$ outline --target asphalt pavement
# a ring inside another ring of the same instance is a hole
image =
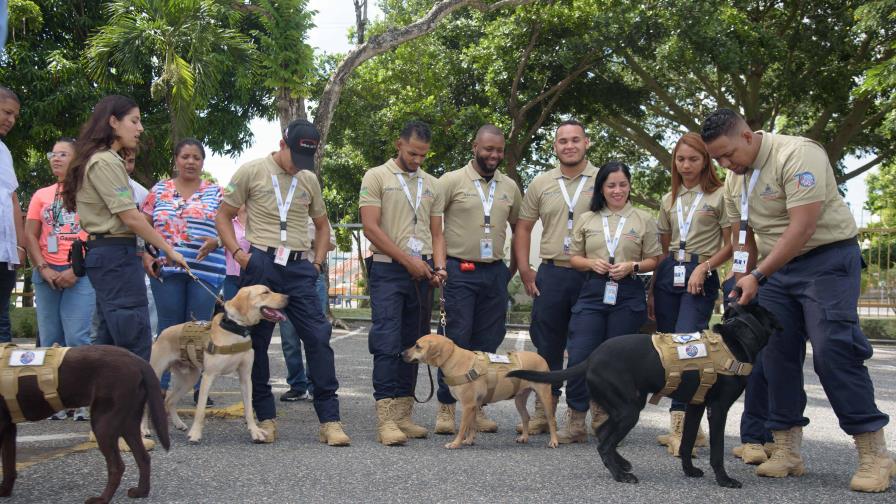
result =
[[[318,423],[311,402],[278,403],[279,439],[272,445],[253,445],[241,419],[208,418],[201,446],[188,445],[185,433],[172,429],[172,449],[167,453],[158,448],[152,452],[152,488],[147,503],[380,503],[409,502],[468,503],[593,502],[732,503],[759,502],[818,503],[896,503],[896,488],[874,496],[848,491],[848,482],[858,462],[851,438],[841,431],[812,369],[810,352],[805,370],[809,425],[804,431],[803,455],[808,471],[803,478],[763,479],[729,453],[736,443],[742,400],[731,407],[726,432],[726,466],[730,475],[743,483],[742,489],[722,489],[716,485],[708,465],[708,448],[700,449],[696,465],[707,471],[707,477],[696,479],[684,477],[678,460],[668,456],[654,438],[668,427],[667,399],[658,406],[649,405],[619,451],[631,461],[641,483],[634,485],[614,482],[601,462],[593,442],[548,449],[546,435],[532,436],[528,445],[516,444],[514,426],[519,419],[511,400],[486,408],[499,425],[498,433],[478,435],[475,446],[449,451],[442,446],[451,438],[442,435],[409,442],[405,447],[384,447],[375,442],[375,415],[371,383],[371,359],[367,347],[366,325],[358,325],[351,331],[334,331],[332,344],[336,357],[342,420],[353,445],[340,449],[317,442]],[[89,424],[70,420],[25,423],[19,426],[19,475],[10,502],[37,503],[81,502],[100,493],[106,482],[105,463],[99,452],[85,443]],[[885,413],[896,416],[896,347],[881,347],[867,364],[876,385],[877,404]],[[221,407],[240,402],[236,377],[225,377],[215,383],[211,396]],[[276,396],[286,390],[284,364],[279,338],[275,338],[269,353]],[[130,454],[125,454],[127,469],[115,499],[127,502],[126,489],[136,484],[137,472]],[[526,333],[510,331],[501,351],[533,349]],[[434,401],[415,407],[415,421],[431,428],[438,404]],[[425,367],[421,367],[417,393],[422,399],[430,392]],[[896,429],[890,427],[886,436],[892,453],[896,451]],[[562,401],[557,415],[561,425],[567,408]],[[181,401],[184,408],[192,405],[191,398]]]

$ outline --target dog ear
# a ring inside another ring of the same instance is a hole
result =
[[[228,318],[242,325],[253,325],[249,319],[248,315],[250,312],[250,299],[251,291],[248,287],[240,289],[234,297],[225,303],[224,308]]]

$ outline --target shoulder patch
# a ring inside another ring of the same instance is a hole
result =
[[[799,173],[794,176],[797,181],[798,187],[806,188],[810,188],[815,186],[816,182],[814,175],[809,171]]]

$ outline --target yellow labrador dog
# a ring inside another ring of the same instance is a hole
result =
[[[191,390],[202,373],[202,380],[198,396],[194,420],[188,435],[189,442],[195,444],[201,442],[208,393],[216,377],[237,372],[239,377],[246,420],[250,434],[254,442],[264,442],[265,432],[257,426],[253,412],[251,399],[251,372],[254,356],[251,346],[250,330],[263,319],[273,322],[285,320],[285,315],[279,310],[288,304],[288,296],[272,292],[268,287],[261,285],[242,287],[233,299],[224,304],[224,313],[216,315],[210,323],[206,343],[190,345],[189,352],[183,349],[182,340],[188,332],[195,338],[196,323],[179,324],[164,330],[153,345],[150,364],[158,377],[170,368],[171,380],[165,400],[165,406],[175,427],[182,431],[188,428],[176,412],[176,403],[185,394]]]
[[[458,347],[449,338],[435,334],[430,334],[419,339],[414,346],[402,352],[403,359],[410,363],[425,363],[441,369],[453,397],[460,402],[462,413],[460,426],[456,438],[444,447],[454,450],[462,445],[472,445],[476,434],[475,419],[478,409],[485,404],[514,398],[516,407],[522,420],[522,434],[515,439],[519,443],[527,443],[529,419],[526,402],[532,389],[545,406],[549,422],[550,441],[548,446],[555,449],[558,445],[557,430],[555,415],[555,401],[549,384],[537,383],[505,376],[510,369],[518,369],[547,371],[549,367],[545,360],[536,353],[526,351],[514,352],[505,356],[472,352]]]

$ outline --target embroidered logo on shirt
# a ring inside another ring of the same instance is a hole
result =
[[[626,239],[632,240],[636,240],[640,238],[640,234],[633,228],[632,228],[624,235]]]
[[[229,183],[224,189],[224,193],[229,195],[235,191],[236,187],[233,183]]]
[[[429,188],[425,188],[423,192],[421,198],[422,199],[430,199],[434,198],[434,193]]]
[[[816,182],[814,175],[809,171],[799,173],[794,176],[797,179],[798,187],[810,188],[815,186]]]
[[[360,190],[360,196],[366,196],[370,193],[369,192],[367,188],[368,187],[362,186]]]
[[[117,196],[123,199],[131,200],[132,198],[130,191],[130,189],[127,185],[122,187],[117,187],[115,190]]]
[[[778,191],[771,188],[767,183],[765,187],[760,194],[760,198],[767,200],[774,199],[778,197]]]

